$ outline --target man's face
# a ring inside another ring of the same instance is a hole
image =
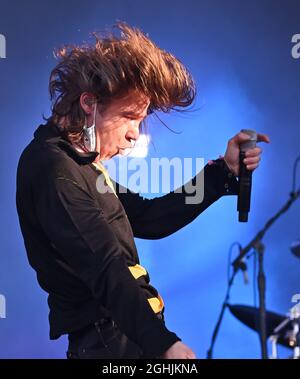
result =
[[[100,154],[100,159],[105,160],[109,159],[118,154],[124,154],[124,149],[132,147],[139,136],[139,132],[140,124],[147,115],[147,111],[150,103],[149,99],[135,91],[131,91],[127,96],[120,99],[113,100],[103,111],[97,112],[96,121],[97,145],[96,149]]]

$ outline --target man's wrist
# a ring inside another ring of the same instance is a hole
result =
[[[216,189],[220,196],[227,195],[236,195],[238,190],[238,184],[237,177],[234,172],[230,169],[223,156],[219,156],[219,158],[208,162],[208,165],[215,167],[216,171]]]
[[[219,159],[222,159],[224,162],[224,166],[227,171],[230,172],[233,176],[237,178],[239,176],[235,173],[234,168],[233,170],[227,161],[225,157],[226,156],[220,156]]]

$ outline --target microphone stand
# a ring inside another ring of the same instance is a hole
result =
[[[277,219],[283,215],[300,196],[300,189],[296,192],[292,192],[289,199],[279,211],[272,217],[267,221],[265,225],[245,248],[241,250],[240,255],[236,258],[232,264],[235,270],[239,266],[241,261],[246,254],[253,248],[258,254],[259,271],[258,276],[259,300],[259,329],[260,341],[261,347],[262,359],[268,359],[267,352],[266,327],[266,323],[265,290],[265,277],[263,264],[264,252],[264,246],[262,242],[261,242],[264,236],[267,231],[273,224]]]
[[[262,354],[262,359],[267,359],[268,357],[267,345],[266,326],[266,307],[265,302],[266,282],[263,263],[265,246],[259,239],[254,247],[258,255],[258,266],[259,266],[257,282],[258,282],[259,302],[259,332],[260,342]]]
[[[254,249],[258,254],[259,271],[258,274],[259,302],[259,332],[262,356],[262,359],[268,359],[267,352],[266,327],[266,320],[265,313],[266,315],[265,298],[265,289],[266,285],[263,262],[264,254],[264,247],[262,240],[267,231],[279,217],[283,215],[300,196],[300,189],[295,192],[291,192],[288,200],[280,210],[272,217],[267,221],[265,225],[246,246],[245,248],[241,249],[239,256],[232,262],[233,272],[229,282],[224,302],[222,306],[221,312],[214,330],[210,347],[207,353],[207,358],[210,359],[213,357],[213,349],[217,336],[228,302],[231,287],[237,273],[243,264],[242,259],[248,254],[251,249]]]

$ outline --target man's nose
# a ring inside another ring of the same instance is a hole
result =
[[[127,130],[126,137],[128,139],[132,139],[137,140],[139,137],[139,125],[141,124],[137,123],[133,125],[132,125],[128,131]]]

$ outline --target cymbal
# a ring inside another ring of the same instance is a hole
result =
[[[266,333],[267,337],[272,336],[270,335],[274,334],[274,329],[284,321],[287,321],[286,324],[277,334],[279,334],[278,343],[284,346],[291,348],[291,344],[289,336],[292,331],[292,322],[286,316],[275,313],[270,311],[266,311]],[[258,332],[259,330],[259,308],[243,305],[228,305],[230,311],[236,318],[249,327],[254,330]]]

